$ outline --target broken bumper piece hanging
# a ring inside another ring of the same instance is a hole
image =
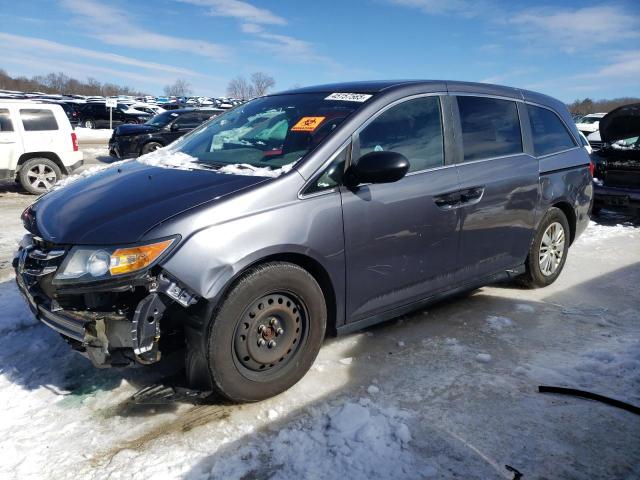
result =
[[[159,267],[139,272],[132,276],[85,284],[55,285],[52,280],[69,253],[70,247],[54,245],[32,235],[25,235],[13,261],[18,286],[33,313],[41,322],[57,332],[76,350],[88,358],[98,367],[129,366],[136,363],[147,364],[158,362],[161,356],[160,341],[164,333],[175,328],[168,323],[168,313],[173,309],[179,312],[198,302],[198,298],[176,280],[163,273]]]

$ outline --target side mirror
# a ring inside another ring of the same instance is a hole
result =
[[[399,153],[391,151],[373,151],[362,156],[356,163],[351,165],[345,173],[344,183],[348,187],[354,187],[363,183],[390,183],[398,181],[405,176],[409,169],[410,164],[407,158],[403,155]]]
[[[180,125],[175,122],[171,124],[170,129],[172,131],[178,131],[180,129]]]

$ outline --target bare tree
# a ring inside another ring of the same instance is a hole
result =
[[[253,86],[253,92],[256,97],[262,96],[267,94],[269,90],[275,86],[275,82],[274,78],[267,74],[263,72],[256,72],[251,75],[251,82]]]
[[[164,92],[166,96],[171,96],[182,97],[191,95],[192,91],[191,86],[185,79],[177,79],[172,85],[168,85],[164,87]]]
[[[227,87],[227,94],[232,97],[242,100],[249,100],[255,96],[254,91],[253,85],[243,77],[239,76],[230,81]]]

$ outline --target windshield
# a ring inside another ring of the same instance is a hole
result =
[[[181,139],[176,146],[176,150],[196,158],[199,163],[223,166],[240,164],[276,169],[296,162],[317,146],[330,134],[352,113],[362,105],[362,101],[327,100],[328,93],[298,94],[281,95],[259,98],[217,117]]]
[[[613,144],[613,148],[623,149],[627,149],[640,150],[640,137],[636,136],[617,141]]]
[[[145,124],[160,128],[165,126],[174,119],[180,115],[174,112],[166,111],[168,112],[163,112],[155,116],[148,120]]]

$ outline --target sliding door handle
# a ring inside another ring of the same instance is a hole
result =
[[[456,208],[460,205],[461,197],[459,192],[451,192],[445,194],[439,195],[434,197],[434,201],[437,206],[442,209],[449,209]]]
[[[480,201],[483,195],[484,191],[484,187],[472,187],[474,188],[467,189],[460,192],[460,199],[462,205],[467,205],[476,203]]]

